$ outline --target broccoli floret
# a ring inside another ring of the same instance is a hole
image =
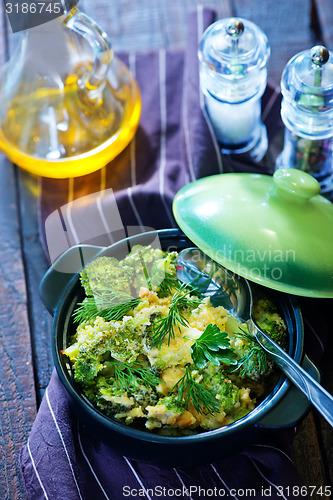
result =
[[[255,298],[254,301],[254,311],[258,314],[265,312],[269,314],[277,313],[277,308],[274,302],[266,297],[261,297],[259,298]]]
[[[203,378],[201,383],[207,387],[216,397],[220,404],[220,411],[223,410],[227,415],[235,409],[235,405],[240,401],[240,389],[235,385],[228,379],[223,371],[217,369],[210,364],[209,364],[208,368],[202,371]]]
[[[145,408],[149,405],[154,405],[156,404],[158,400],[158,396],[155,388],[151,387],[147,387],[143,385],[141,385],[135,390],[131,390],[130,393],[137,403],[139,404],[143,411],[145,411]]]
[[[149,323],[146,318],[139,317],[133,318],[125,317],[122,326],[118,328],[115,334],[107,340],[107,347],[110,351],[112,356],[116,359],[123,362],[132,362],[136,360],[143,347],[143,335],[147,326]]]
[[[160,249],[153,249],[150,245],[146,246],[137,245],[133,246],[129,255],[125,257],[122,261],[124,265],[128,265],[136,268],[140,267],[143,260],[146,265],[152,264],[158,259],[163,258],[166,254]]]
[[[142,274],[143,268],[148,271],[148,275],[154,262],[159,259],[163,258],[165,254],[161,249],[154,249],[150,246],[144,247],[139,245],[135,245],[132,249],[128,256],[125,257],[121,262],[121,266],[128,266],[135,270],[137,273]]]
[[[174,411],[172,412],[177,413],[182,414],[185,410],[185,404],[183,401],[179,401],[177,397],[173,395],[162,398],[161,398],[158,403],[160,405],[164,404],[166,406],[167,410]]]
[[[233,374],[237,373],[240,378],[247,378],[256,381],[262,377],[267,375],[272,371],[273,363],[269,358],[266,352],[257,341],[253,334],[248,329],[246,325],[243,325],[239,330],[234,332],[232,337],[230,343],[235,350],[238,360],[236,367],[232,367],[229,373]]]
[[[177,273],[177,267],[176,269],[177,261],[177,253],[175,252],[171,252],[173,253],[168,254],[163,258],[157,260],[154,264],[152,268],[152,277],[155,273],[159,276],[167,274],[176,277]]]
[[[132,362],[136,360],[142,348],[143,338],[143,333],[148,322],[145,318],[135,317],[137,318],[125,317],[122,322],[106,322],[102,318],[98,318],[92,323],[83,323],[78,328],[76,336],[75,343],[61,353],[68,356],[73,365],[75,376],[75,380],[83,385],[87,386],[91,384],[100,371],[105,370],[107,360],[111,360],[111,356],[116,359],[123,362]]]
[[[87,389],[86,393],[87,397],[93,402],[109,416],[114,416],[119,413],[125,413],[135,405],[135,400],[125,391],[119,389],[116,385],[114,378],[100,375],[96,380],[93,393]]]
[[[281,346],[285,348],[287,334],[286,330],[286,326],[283,320],[279,317],[274,315],[268,316],[263,315],[258,322],[258,324],[262,330],[264,330],[272,339],[274,341]]]
[[[261,329],[266,333],[278,344],[285,349],[287,342],[287,329],[286,325],[284,321],[279,314],[276,305],[270,300],[266,298],[260,298],[255,304],[253,310],[253,317]]]
[[[124,419],[126,424],[131,423],[134,418],[143,417],[145,412],[145,408],[149,405],[155,405],[158,400],[157,394],[154,388],[141,385],[134,387],[128,387],[126,391],[118,389],[115,379],[112,377],[107,378],[100,375],[96,381],[96,386],[95,395],[91,396],[87,390],[86,393],[87,397],[97,404],[97,406],[110,416],[119,419]]]
[[[143,348],[143,352],[147,354],[153,347],[153,345],[154,323],[159,320],[162,316],[160,312],[156,313],[155,312],[151,314],[149,319],[149,323],[146,327],[144,332],[143,333],[142,342]]]
[[[74,371],[74,380],[84,386],[88,386],[91,385],[98,374],[104,367],[104,363],[100,357],[95,355],[90,355],[83,353],[78,356],[73,365]]]
[[[153,290],[158,292],[159,297],[163,297],[169,294],[160,290],[160,286],[166,276],[171,276],[176,278],[177,274],[177,267],[176,269],[177,261],[177,252],[173,252],[168,254],[163,258],[156,261],[153,265],[151,271],[150,282],[150,286]]]
[[[178,402],[176,397],[172,396],[168,396],[168,397],[160,399],[155,406],[146,406],[147,415],[146,428],[151,430],[171,427],[182,428],[192,428],[197,426],[197,422],[192,413],[186,410],[184,404]]]
[[[234,410],[235,406],[240,400],[239,388],[234,385],[231,381],[224,381],[223,385],[220,385],[216,397],[220,403],[220,405],[223,409],[227,414]]]
[[[232,369],[231,373],[236,373],[241,378],[247,378],[257,382],[261,377],[269,375],[273,371],[274,364],[249,330],[245,324],[237,330],[239,331],[234,330],[231,340],[231,344],[238,356],[238,363],[237,370]],[[255,294],[253,313],[253,319],[259,326],[265,332],[284,349],[286,347],[287,339],[287,328],[285,323],[279,314],[275,303],[269,299]],[[248,381],[249,385],[252,382]]]
[[[94,350],[95,353],[100,354],[107,352],[111,353],[111,356],[116,359],[123,362],[131,362],[135,361],[142,350],[143,340],[143,334],[146,328],[149,323],[145,317],[137,317],[133,318],[129,316],[125,316],[121,322],[104,322],[105,326],[105,330],[102,336],[96,336],[96,344]],[[99,321],[102,319],[97,319],[95,323]]]
[[[157,261],[164,258],[166,254],[160,249],[154,249],[150,246],[144,247],[140,245],[134,245],[129,255],[121,262],[121,266],[127,266],[134,270],[134,279],[132,285],[135,290],[137,295],[141,287],[148,287],[151,275],[153,265]]]
[[[176,275],[177,273],[177,252],[171,252],[167,254],[163,260],[164,270],[170,274]]]
[[[80,280],[85,290],[86,296],[93,296],[95,292],[99,292],[107,290],[117,293],[118,292],[129,294],[131,293],[131,283],[133,279],[134,270],[127,266],[121,266],[117,259],[110,257],[98,257],[88,264],[85,267],[80,274]]]

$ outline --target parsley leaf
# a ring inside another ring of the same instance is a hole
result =
[[[237,357],[234,351],[230,346],[230,341],[226,332],[222,332],[215,324],[209,324],[199,338],[195,339],[186,336],[185,338],[193,341],[191,348],[191,355],[194,363],[199,369],[203,369],[207,364],[208,361],[212,362],[214,365],[219,366],[220,362],[230,365],[234,365],[237,364]]]

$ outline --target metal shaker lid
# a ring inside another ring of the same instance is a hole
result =
[[[267,75],[266,66],[270,53],[270,49],[266,35],[257,25],[243,18],[225,18],[214,23],[205,30],[199,45],[199,52],[200,72],[205,71],[208,76],[207,87],[212,87],[212,93],[220,99],[243,100],[248,99],[260,91],[262,86],[266,87],[266,79]],[[259,78],[262,73],[263,78]]]

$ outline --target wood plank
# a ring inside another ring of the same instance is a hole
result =
[[[18,457],[20,448],[26,441],[36,414],[36,402],[27,303],[24,267],[23,267],[19,229],[19,219],[17,209],[17,195],[13,167],[5,158],[1,157],[0,166],[0,252],[1,256],[0,265],[0,402],[1,409],[0,416],[0,484],[1,498],[12,500],[23,497],[25,490],[21,476]]]
[[[22,170],[18,170],[19,209],[21,224],[22,248],[24,259],[26,274],[26,283],[29,299],[29,312],[31,335],[32,349],[35,368],[35,378],[37,401],[38,407],[50,378],[53,367],[53,362],[51,348],[51,332],[52,318],[41,301],[38,290],[40,282],[48,266],[40,241],[39,235],[38,218],[38,201],[39,183],[38,178],[33,176]]]
[[[316,410],[312,410],[299,426],[292,445],[293,457],[295,464],[303,479],[306,486],[316,486],[318,489],[320,486],[331,485],[326,475],[324,462],[322,457],[314,414]],[[321,500],[324,498],[331,498],[328,496],[322,495],[315,493],[310,498],[314,500]]]
[[[7,60],[9,58],[9,54],[12,54],[18,45],[20,41],[22,36],[22,32],[13,33],[7,16],[4,11],[2,16],[3,24],[3,32],[5,39],[6,44],[4,48],[4,52],[1,54],[5,55],[5,59]],[[2,1],[1,3],[1,7],[3,5]]]
[[[3,4],[1,1],[0,10],[0,62],[1,68],[3,65],[8,57],[8,31],[7,33],[8,27],[8,19],[5,13]]]
[[[325,471],[329,482],[333,485],[333,429],[319,413],[317,419],[317,426],[319,430],[319,439],[321,446],[321,450],[324,462]],[[322,384],[329,393],[333,395],[333,366],[332,362],[333,342],[333,338],[331,335],[326,346],[323,360],[321,364],[322,374]]]
[[[25,274],[28,297],[28,312],[31,334],[31,347],[33,355],[35,374],[35,385],[37,405],[38,407],[50,378],[53,365],[51,350],[51,325],[52,319],[41,302],[38,291],[39,284],[48,266],[39,240],[38,218],[37,214],[38,200],[38,179],[16,168],[18,190],[17,197],[21,231],[23,260],[25,267]],[[7,57],[11,57],[20,41],[22,33],[13,33],[10,26],[7,16],[4,16],[3,21],[7,44],[6,53]]]
[[[26,441],[36,414],[36,401],[30,335],[24,267],[21,249],[20,226],[20,220],[17,208],[17,188],[14,167],[1,154],[0,161],[0,229],[1,233],[0,246],[1,259],[0,264],[0,401],[1,408],[0,417],[0,484],[1,498],[5,500],[13,500],[26,498],[24,483],[20,473],[19,456],[20,448]],[[1,1],[0,8],[0,62],[2,67],[8,56],[8,20]]]

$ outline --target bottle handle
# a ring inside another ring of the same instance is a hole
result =
[[[65,26],[84,37],[90,45],[95,55],[95,57],[92,68],[84,73],[78,82],[79,87],[83,93],[83,97],[88,100],[88,104],[97,104],[101,102],[106,80],[106,75],[113,58],[113,52],[110,39],[103,29],[88,16],[74,6],[68,13],[63,22]]]

